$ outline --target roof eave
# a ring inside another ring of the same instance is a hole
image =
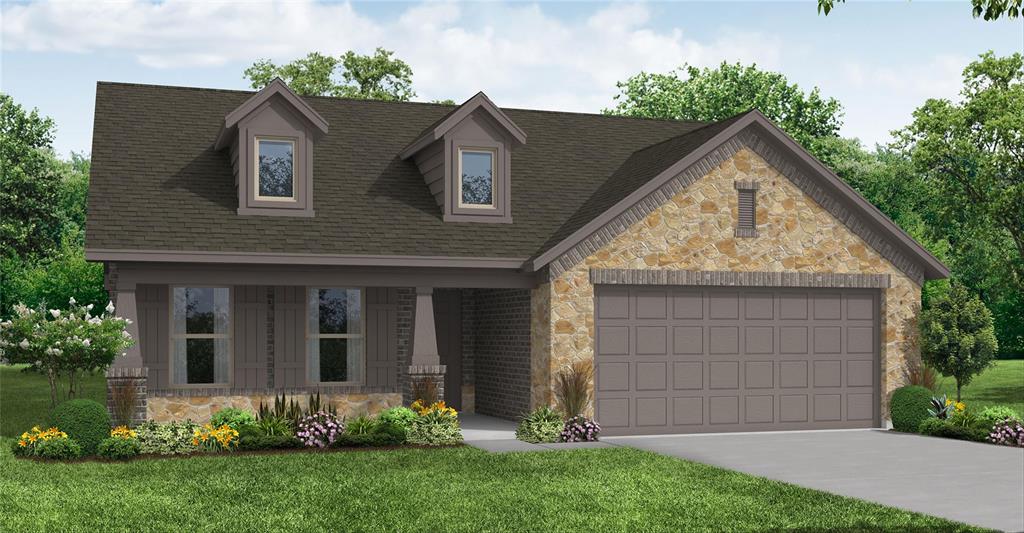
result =
[[[452,111],[433,128],[415,139],[399,154],[402,160],[408,159],[433,142],[445,136],[445,134],[464,120],[472,113],[478,109],[483,109],[508,133],[517,144],[524,145],[527,139],[526,133],[517,125],[496,105],[483,92],[479,92]]]

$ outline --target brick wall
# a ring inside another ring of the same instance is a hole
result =
[[[516,419],[530,408],[530,291],[525,289],[479,289],[474,292],[474,327],[473,372],[475,384],[475,408],[478,413],[510,419]]]

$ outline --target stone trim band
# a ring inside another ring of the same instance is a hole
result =
[[[659,285],[705,286],[774,287],[839,288],[855,288],[884,289],[891,287],[891,276],[886,274],[803,273],[799,272],[749,272],[670,270],[610,269],[591,268],[589,276],[591,284]]]

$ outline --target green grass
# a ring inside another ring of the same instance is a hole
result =
[[[0,531],[80,530],[231,531],[596,531],[767,530],[780,529],[974,531],[962,524],[628,448],[500,454],[492,454],[466,446],[462,448],[224,456],[138,460],[127,463],[44,464],[14,458],[8,449],[11,439],[4,439],[0,460]]]
[[[975,377],[973,381],[962,390],[962,400],[973,410],[979,410],[990,405],[1006,405],[1014,409],[1024,417],[1024,360],[997,360],[992,367]],[[945,394],[951,398],[956,398],[956,384],[953,378],[940,376],[938,382],[938,394]]]
[[[49,385],[46,377],[40,374],[24,372],[25,365],[0,365],[0,437],[11,437],[19,435],[34,425],[44,423],[51,408]],[[94,399],[104,405],[106,391],[105,376],[101,373],[85,376],[80,379],[82,383],[80,398]]]

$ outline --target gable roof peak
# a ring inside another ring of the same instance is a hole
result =
[[[215,146],[220,149],[227,145],[230,138],[229,133],[237,126],[239,122],[273,97],[278,96],[286,102],[303,118],[313,125],[320,135],[328,133],[328,122],[318,113],[302,98],[296,93],[279,77],[275,77],[267,85],[225,116],[223,125]]]
[[[426,146],[441,138],[474,112],[481,110],[485,112],[507,133],[512,137],[517,144],[521,145],[526,143],[526,133],[501,110],[482,90],[475,94],[425,130],[401,152],[400,156],[403,160],[410,158]]]

